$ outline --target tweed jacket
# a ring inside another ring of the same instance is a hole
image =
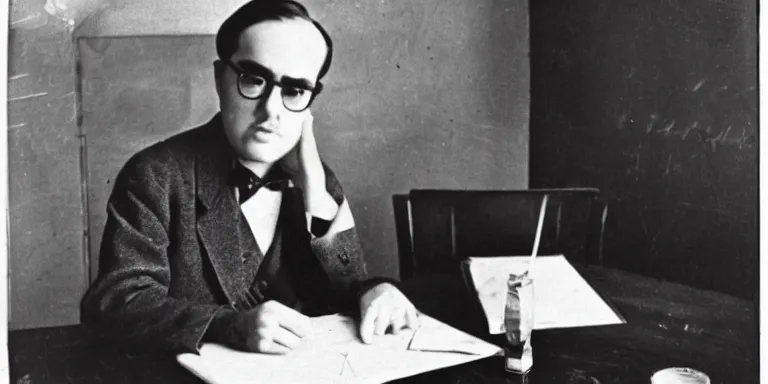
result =
[[[227,179],[234,156],[221,126],[220,118],[217,114],[209,123],[179,134],[143,150],[132,157],[119,172],[107,205],[108,215],[100,251],[99,274],[81,301],[81,320],[87,325],[120,337],[126,341],[143,346],[157,347],[175,352],[198,352],[200,342],[217,310],[233,306],[238,299],[238,280],[243,255],[251,251],[242,240],[242,232],[235,223],[242,213]],[[354,310],[360,293],[373,284],[367,277],[366,266],[354,226],[319,237],[312,236],[307,228],[307,218],[300,189],[288,188],[283,194],[291,194],[293,218],[303,226],[302,236],[291,238],[291,250],[302,265],[298,283],[302,299],[330,312]],[[340,205],[348,207],[338,180],[324,163],[328,191]]]

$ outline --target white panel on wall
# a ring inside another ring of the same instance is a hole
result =
[[[90,0],[103,2],[101,7],[91,7],[86,10],[89,14],[79,22],[75,33],[75,37],[143,36],[160,35],[214,35],[225,18],[248,1],[245,0]],[[88,0],[68,0],[81,2]]]

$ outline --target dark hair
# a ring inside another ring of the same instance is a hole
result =
[[[293,0],[251,0],[238,9],[223,22],[216,35],[216,50],[220,59],[227,60],[238,50],[240,36],[244,30],[253,25],[266,21],[276,21],[286,19],[303,19],[312,23],[320,32],[326,42],[327,52],[325,60],[318,75],[318,79],[323,78],[330,68],[333,50],[331,37],[320,24],[309,16],[308,12],[304,6]]]

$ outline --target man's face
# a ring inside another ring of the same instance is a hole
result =
[[[269,90],[258,99],[252,100],[243,97],[238,90],[238,73],[228,63],[216,62],[216,86],[219,97],[222,121],[227,138],[240,157],[247,160],[271,164],[277,162],[296,145],[301,136],[303,120],[309,111],[295,112],[287,109],[283,102],[284,89],[278,85]],[[252,26],[243,31],[239,40],[239,47],[229,61],[248,74],[269,78],[273,75],[275,80],[292,85],[304,83],[310,87],[315,87],[317,78],[326,56],[326,44],[321,34],[312,23],[301,19],[291,19],[276,21],[265,21]]]

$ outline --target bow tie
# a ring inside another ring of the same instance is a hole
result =
[[[239,161],[235,161],[234,167],[231,178],[231,183],[237,188],[239,197],[239,204],[242,204],[253,196],[262,186],[274,191],[280,191],[287,187],[288,183],[288,179],[284,173],[276,167],[267,174],[263,179],[254,174],[251,170],[241,164]]]

